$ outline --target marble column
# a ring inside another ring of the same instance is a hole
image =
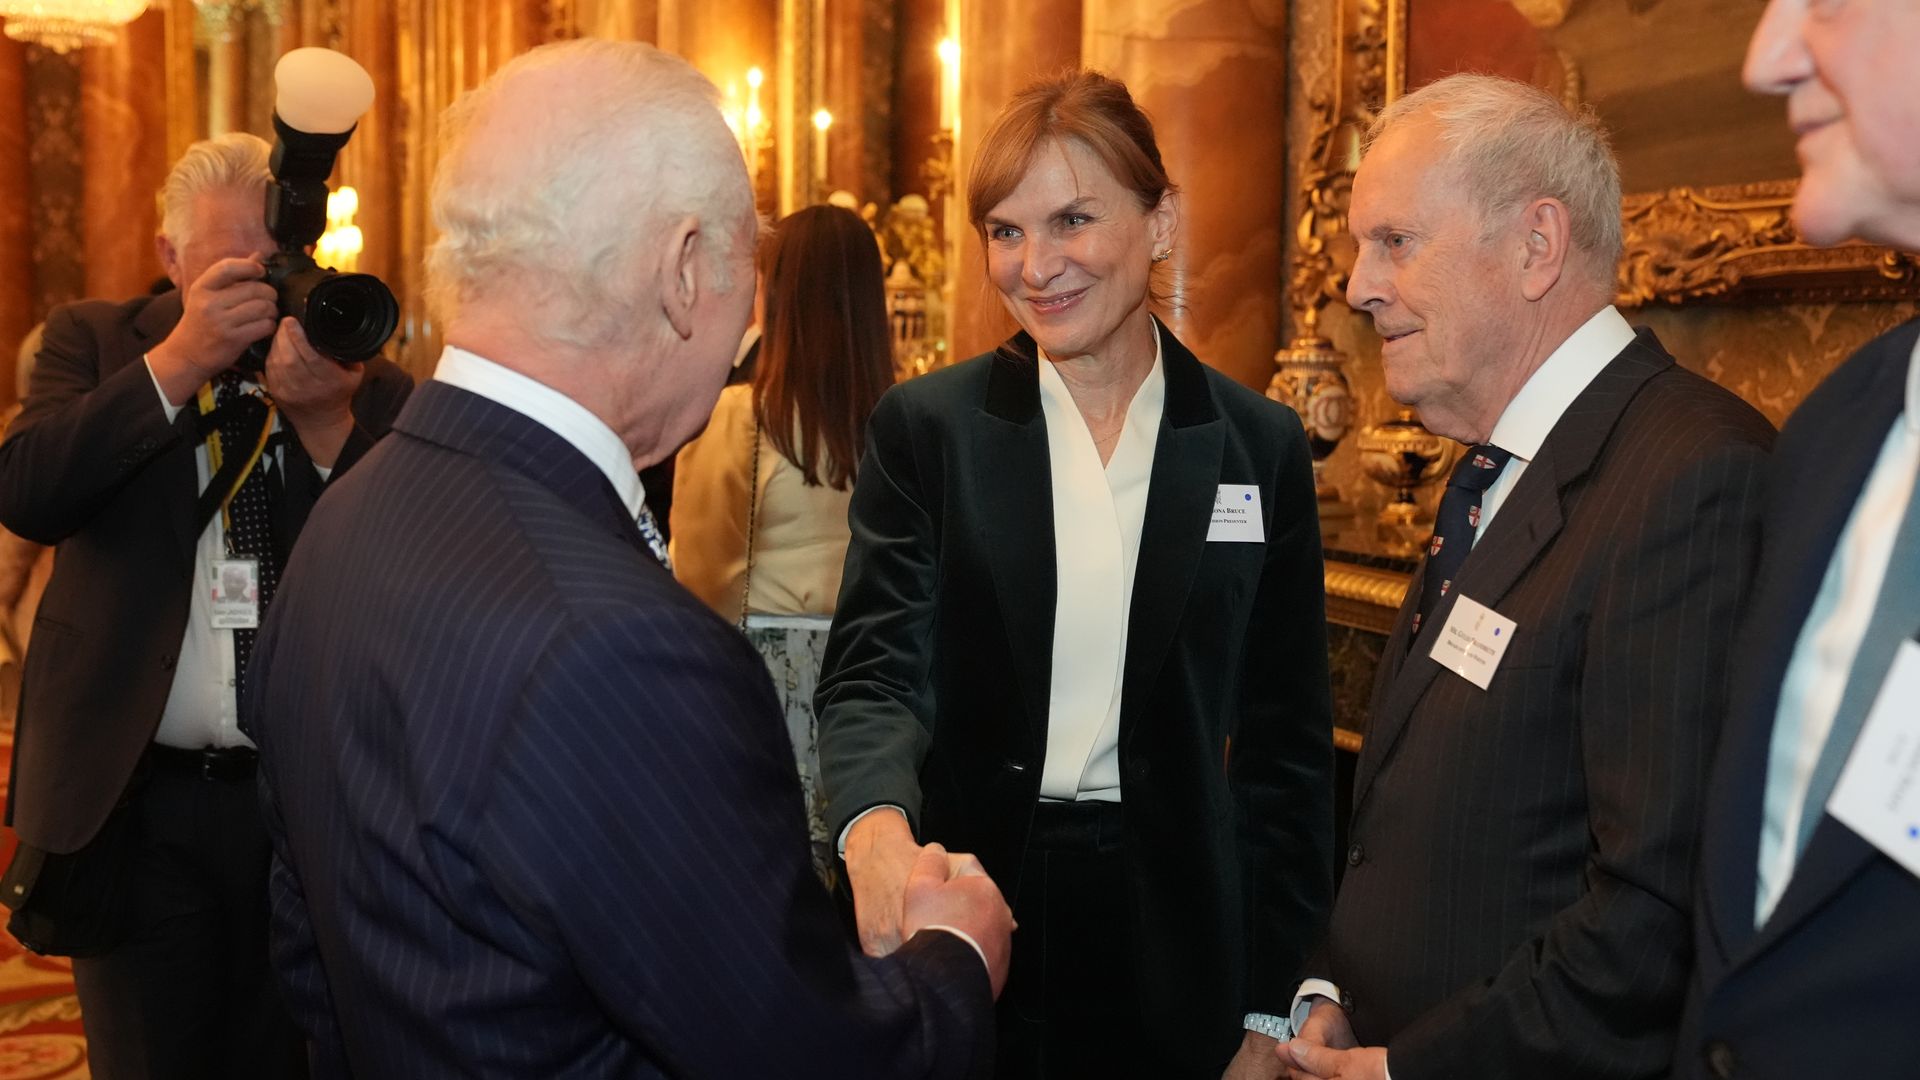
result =
[[[398,297],[405,292],[406,278],[419,272],[400,258],[402,169],[405,159],[399,130],[401,93],[398,84],[398,25],[394,6],[386,3],[355,3],[343,26],[344,50],[367,70],[375,85],[374,99],[339,158],[333,183],[354,187],[360,207],[353,222],[362,232],[363,246],[357,269],[383,279]]]
[[[898,0],[896,20],[898,51],[890,117],[891,169],[889,186],[891,196],[896,199],[910,193],[928,195],[925,167],[934,150],[933,140],[939,128],[942,67],[937,54],[939,40],[948,33],[942,0]]]
[[[128,25],[114,43],[82,50],[80,106],[84,169],[82,173],[82,229],[86,296],[118,300],[144,294],[162,271],[153,243],[158,224],[156,193],[168,170],[167,145],[165,27],[162,12],[150,11]]]
[[[1166,280],[1176,295],[1175,307],[1164,313],[1174,331],[1200,358],[1252,388],[1264,389],[1273,371],[1272,354],[1280,347],[1284,306],[1285,162],[1286,10],[1284,0],[1084,0],[1083,62],[1121,79],[1153,119],[1164,162],[1182,193],[1183,219]]]
[[[14,363],[19,343],[34,323],[31,194],[27,124],[25,45],[10,39],[0,40],[0,405],[14,401]]]
[[[959,252],[950,277],[949,356],[957,361],[994,348],[1012,331],[1013,323],[986,280],[984,251],[978,237],[965,225],[965,182],[975,148],[988,125],[1016,92],[1035,79],[1081,63],[1082,0],[966,0],[961,5],[961,101],[959,147],[956,154],[955,211],[945,217],[953,231],[949,249]]]
[[[658,43],[660,0],[576,0],[574,13],[575,27],[580,36],[600,37],[617,40],[633,40],[651,43]]]
[[[824,0],[822,103],[834,116],[827,153],[827,188],[852,192],[862,203],[873,202],[884,208],[889,199],[892,172],[891,135],[896,73],[896,12],[893,0]]]
[[[26,53],[27,134],[35,320],[44,319],[52,307],[87,296],[82,236],[82,191],[84,175],[81,127],[80,59],[74,54],[58,54],[37,46],[28,46]]]

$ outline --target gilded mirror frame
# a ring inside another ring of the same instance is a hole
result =
[[[1625,195],[1622,207],[1626,251],[1619,271],[1617,300],[1624,307],[1714,302],[1769,304],[1920,299],[1920,256],[1862,243],[1815,248],[1798,237],[1789,216],[1797,177],[1740,184],[1688,186]],[[1290,296],[1297,327],[1314,327],[1320,306],[1341,296],[1345,273],[1332,255],[1345,229],[1345,193],[1350,182],[1357,130],[1367,116],[1406,89],[1408,15],[1415,0],[1332,0],[1333,61],[1317,84],[1306,87],[1310,145],[1300,176],[1301,215]]]

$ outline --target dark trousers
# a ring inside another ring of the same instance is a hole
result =
[[[996,1080],[1075,1080],[1082,1077],[1106,1080],[1218,1080],[1226,1061],[1171,1060],[1148,1038],[1149,1020],[1139,1005],[1122,839],[1123,805],[1083,801],[1075,804],[1043,803],[1038,805],[1013,906],[1016,923],[1008,983],[997,1007]],[[1191,1057],[1205,1057],[1201,1047]]]
[[[176,765],[148,764],[130,804],[140,836],[131,884],[132,924],[125,940],[105,955],[75,959],[73,966],[95,1080],[273,1080],[306,1076],[304,1040],[286,1010],[267,955],[267,868],[270,853],[253,776],[209,780]]]

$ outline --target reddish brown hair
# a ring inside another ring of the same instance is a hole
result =
[[[875,236],[859,216],[843,208],[823,205],[802,209],[779,222],[758,257],[764,284],[763,334],[753,388],[756,419],[777,450],[800,470],[807,485],[850,489],[863,451],[866,421],[894,378],[880,254]]]
[[[1124,84],[1097,71],[1069,71],[1035,82],[1016,94],[990,126],[977,149],[968,184],[968,215],[970,224],[984,237],[984,219],[1018,187],[1040,149],[1051,140],[1075,140],[1097,156],[1120,183],[1134,193],[1143,212],[1152,210],[1174,186],[1164,168],[1150,118],[1136,105]]]

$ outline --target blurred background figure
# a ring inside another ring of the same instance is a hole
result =
[[[16,714],[21,666],[30,637],[33,616],[52,567],[52,549],[0,528],[0,650],[0,724],[10,731]],[[28,333],[19,346],[16,367],[16,403],[0,414],[0,438],[19,414],[41,340],[44,324],[38,324]]]
[[[817,869],[830,872],[826,829],[815,786],[818,766],[813,695],[849,543],[848,508],[869,414],[894,379],[880,259],[874,236],[858,214],[838,206],[813,206],[782,219],[758,259],[762,333],[753,380],[723,390],[709,425],[676,459],[671,530],[675,574],[686,587],[724,617],[738,621],[766,660],[784,708],[805,792]]]

